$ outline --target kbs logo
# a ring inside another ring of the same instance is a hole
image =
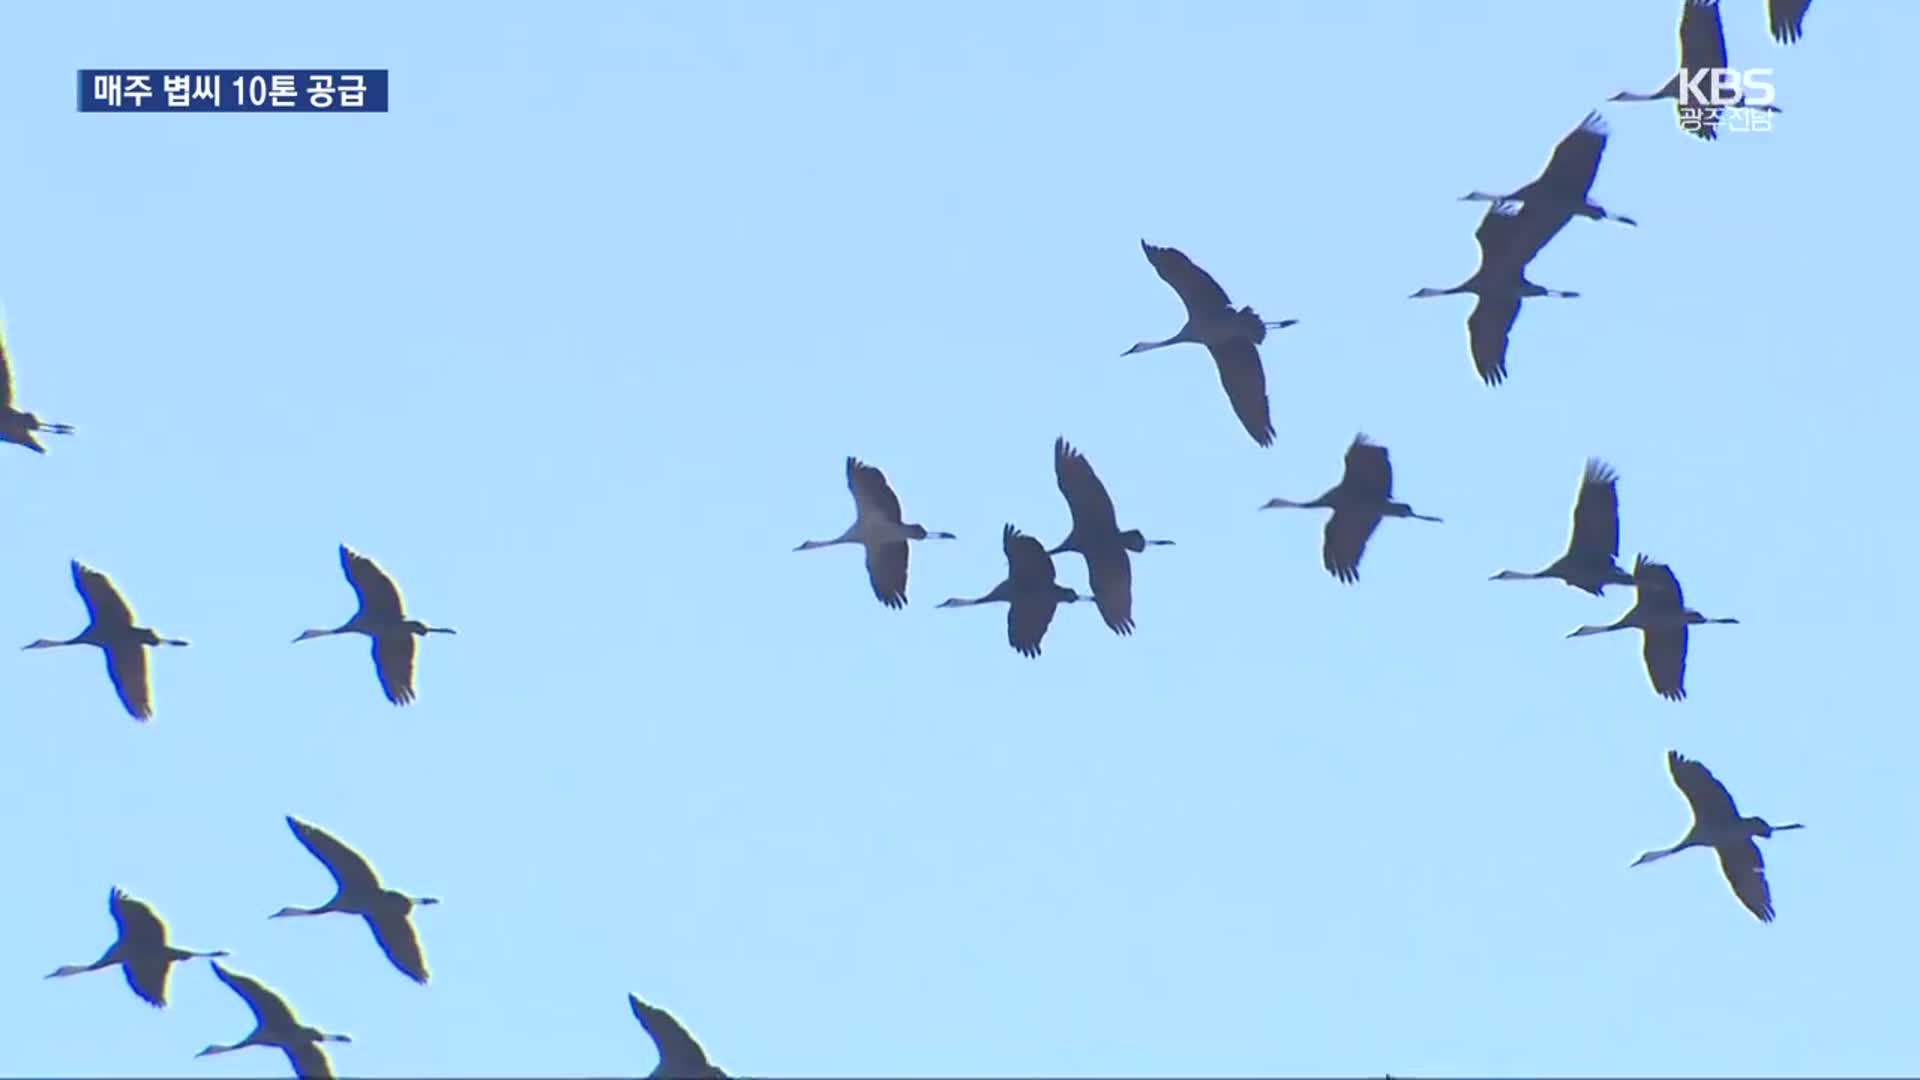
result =
[[[1771,80],[1773,68],[1740,69],[1722,68],[1684,69],[1678,74],[1677,103],[1681,129],[1697,135],[1703,126],[1728,131],[1771,131],[1771,114],[1779,111],[1773,104],[1775,93]]]
[[[1716,68],[1683,70],[1679,72],[1678,103],[1683,106],[1727,108],[1740,107],[1760,107],[1774,104],[1774,89],[1770,79],[1774,70],[1767,68],[1745,69]]]

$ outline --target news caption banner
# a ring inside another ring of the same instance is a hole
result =
[[[78,111],[103,113],[316,112],[387,113],[389,69],[79,69],[77,80]]]

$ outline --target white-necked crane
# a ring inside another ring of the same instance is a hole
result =
[[[1592,201],[1590,195],[1608,139],[1608,128],[1600,112],[1593,111],[1557,144],[1547,164],[1538,176],[1520,189],[1504,195],[1495,195],[1475,190],[1460,200],[1496,203],[1516,201],[1555,210],[1566,209],[1574,215],[1596,220],[1611,219],[1629,226],[1638,225],[1634,218],[1612,213]]]
[[[320,637],[351,633],[363,634],[371,639],[373,663],[385,697],[394,705],[405,705],[415,700],[414,677],[416,646],[414,638],[432,633],[455,634],[454,629],[430,626],[406,616],[402,596],[396,584],[376,563],[341,544],[338,551],[342,568],[359,601],[354,617],[335,629],[308,629],[294,639],[294,643]]]
[[[727,1074],[709,1062],[705,1051],[680,1022],[664,1009],[650,1005],[630,993],[629,1002],[633,1015],[654,1042],[658,1055],[658,1063],[648,1077],[659,1080],[728,1080]]]
[[[245,1039],[230,1045],[211,1045],[194,1056],[201,1057],[235,1051],[251,1046],[275,1047],[284,1051],[295,1070],[296,1075],[304,1080],[325,1080],[332,1076],[330,1064],[321,1044],[327,1042],[352,1043],[351,1036],[324,1032],[302,1023],[283,998],[253,978],[227,970],[216,961],[211,965],[217,977],[246,1002],[255,1017],[255,1028]]]
[[[1622,91],[1608,99],[1615,102],[1637,102],[1673,99],[1681,128],[1704,140],[1716,140],[1722,105],[1682,103],[1681,90],[1683,80],[1711,98],[1710,83],[1714,72],[1729,70],[1718,0],[1685,0],[1679,28],[1680,68],[1659,90],[1646,94]],[[1737,102],[1724,104],[1776,113],[1782,111],[1773,104],[1757,104],[1746,102],[1743,92]],[[1694,126],[1687,127],[1688,120],[1695,120]],[[1698,116],[1689,115],[1689,108]]]
[[[1772,38],[1782,44],[1792,44],[1798,41],[1802,35],[1803,23],[1812,0],[1767,0],[1769,27]]]
[[[68,424],[43,422],[34,413],[22,410],[15,405],[10,363],[6,347],[4,322],[0,320],[0,442],[12,443],[45,454],[45,448],[34,435],[38,432],[57,434],[72,434],[74,429]]]
[[[1571,210],[1546,204],[1493,203],[1474,233],[1481,253],[1479,267],[1469,279],[1450,289],[1421,288],[1409,298],[1422,298],[1467,293],[1476,294],[1477,302],[1467,322],[1470,351],[1477,373],[1488,386],[1496,386],[1505,381],[1508,338],[1525,297],[1575,298],[1578,292],[1543,288],[1526,277],[1526,266],[1571,219]]]
[[[1149,540],[1137,529],[1119,530],[1115,508],[1107,490],[1084,455],[1059,436],[1054,445],[1054,468],[1058,489],[1068,503],[1073,525],[1068,535],[1049,555],[1078,551],[1086,563],[1094,601],[1106,624],[1117,634],[1126,635],[1133,631],[1130,552],[1143,552],[1147,546],[1169,546],[1173,540]]]
[[[1041,653],[1041,644],[1059,604],[1090,599],[1071,588],[1057,585],[1053,560],[1041,543],[1009,523],[1003,527],[1003,548],[1009,569],[1008,576],[987,594],[977,598],[951,598],[939,604],[940,608],[971,606],[999,602],[1008,603],[1007,630],[1009,645],[1023,656],[1036,659]]]
[[[1632,575],[1618,565],[1619,531],[1617,476],[1610,466],[1597,459],[1588,459],[1573,511],[1571,534],[1566,552],[1545,569],[1533,573],[1505,570],[1496,573],[1489,580],[1556,579],[1595,596],[1602,596],[1607,585],[1632,585],[1636,582]]]
[[[1743,817],[1725,786],[1701,763],[1670,750],[1667,755],[1670,775],[1690,805],[1695,821],[1683,840],[1670,848],[1646,852],[1631,865],[1636,867],[1693,847],[1709,847],[1716,850],[1724,875],[1741,903],[1762,922],[1771,922],[1775,918],[1762,854],[1754,840],[1771,837],[1776,832],[1805,828],[1800,824],[1771,825],[1759,816]]]
[[[955,539],[954,534],[927,530],[924,526],[903,522],[901,503],[881,470],[850,456],[846,459],[846,478],[856,506],[856,520],[838,537],[826,540],[806,540],[793,550],[804,551],[844,544],[861,544],[865,550],[867,574],[873,593],[884,606],[895,610],[905,608],[909,561],[909,540]]]
[[[1633,574],[1636,596],[1635,604],[1621,618],[1612,624],[1581,626],[1567,636],[1578,637],[1626,629],[1640,629],[1643,634],[1643,656],[1650,681],[1659,696],[1676,702],[1686,699],[1684,683],[1689,626],[1704,624],[1736,624],[1739,620],[1729,617],[1711,618],[1686,607],[1681,586],[1669,566],[1649,559],[1643,554],[1637,556]]]
[[[1221,383],[1238,418],[1258,446],[1269,447],[1274,437],[1264,371],[1258,348],[1266,339],[1267,331],[1297,325],[1298,319],[1264,321],[1250,305],[1236,309],[1224,289],[1208,274],[1177,248],[1153,246],[1142,239],[1141,247],[1160,278],[1177,292],[1187,311],[1187,321],[1175,335],[1160,341],[1137,343],[1122,355],[1130,355],[1181,343],[1196,343],[1205,346],[1215,362]]]
[[[105,654],[109,677],[126,712],[136,720],[145,721],[153,716],[151,687],[145,648],[161,646],[188,646],[188,641],[164,638],[148,627],[137,626],[132,608],[106,575],[73,560],[70,564],[73,581],[88,610],[90,623],[79,635],[67,640],[41,639],[22,647],[27,650],[92,644]]]
[[[1274,497],[1259,509],[1293,508],[1333,510],[1324,530],[1323,565],[1330,574],[1343,583],[1352,584],[1359,580],[1359,565],[1370,538],[1383,517],[1410,518],[1439,523],[1441,518],[1418,514],[1409,505],[1392,499],[1392,468],[1388,450],[1360,432],[1347,449],[1341,482],[1314,500],[1304,503]]]
[[[286,822],[300,843],[329,870],[337,884],[335,896],[318,908],[285,907],[269,918],[345,913],[362,917],[372,932],[375,941],[395,968],[423,986],[429,978],[421,947],[409,916],[413,907],[438,904],[438,898],[415,897],[384,887],[368,860],[335,837],[313,825],[287,815]]]
[[[165,924],[149,905],[131,897],[117,886],[110,890],[110,910],[118,929],[117,939],[97,961],[86,965],[65,965],[50,973],[46,978],[65,977],[120,965],[128,985],[138,997],[156,1008],[165,1008],[171,964],[193,958],[217,958],[229,955],[225,950],[196,951],[177,948],[168,943]]]

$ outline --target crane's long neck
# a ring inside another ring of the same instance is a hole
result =
[[[1637,866],[1656,861],[1662,859],[1694,845],[1696,842],[1690,837],[1669,848],[1643,853],[1631,866]]]
[[[270,918],[309,916],[317,916],[341,910],[336,906],[339,899],[335,900],[316,908],[286,907],[274,913]]]
[[[39,639],[23,647],[23,650],[29,650],[72,646],[87,643],[87,632],[82,633],[73,638],[64,640]]]
[[[1499,581],[1504,580],[1532,580],[1543,579],[1553,576],[1545,571],[1537,572],[1525,572],[1509,570],[1503,570],[1492,576],[1489,580]]]
[[[1183,327],[1180,332],[1164,340],[1137,343],[1122,355],[1131,355],[1162,348],[1175,344],[1182,343],[1193,340],[1190,335],[1190,327]]]

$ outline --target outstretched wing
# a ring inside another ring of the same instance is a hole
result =
[[[901,504],[882,471],[850,456],[845,460],[848,485],[861,515],[872,514],[883,520],[898,523],[902,518]]]
[[[1633,574],[1637,594],[1636,603],[1660,611],[1679,611],[1684,609],[1684,595],[1675,575],[1667,565],[1640,554],[1636,558]]]
[[[330,871],[340,892],[369,895],[380,892],[382,887],[376,872],[365,858],[335,837],[321,829],[288,815],[285,820],[300,843]]]
[[[1062,437],[1057,437],[1054,446],[1054,468],[1057,486],[1069,506],[1074,531],[1083,535],[1106,535],[1119,532],[1116,511],[1108,492],[1085,456]]]
[[[1596,178],[1598,167],[1608,139],[1606,122],[1598,111],[1591,111],[1579,125],[1558,143],[1542,175],[1548,186],[1570,200],[1585,201]]]
[[[1379,513],[1365,510],[1342,509],[1335,512],[1329,519],[1325,527],[1323,543],[1323,566],[1337,579],[1347,584],[1357,583],[1359,576],[1359,566],[1369,540],[1381,520]]]
[[[372,644],[372,655],[383,693],[390,702],[396,705],[407,705],[415,699],[414,678],[416,643],[413,633],[402,631],[376,634]]]
[[[1795,43],[1801,37],[1804,18],[1810,6],[1811,0],[1769,0],[1768,8],[1770,31],[1774,40],[1783,44]]]
[[[1771,922],[1774,918],[1769,885],[1765,875],[1763,856],[1754,840],[1748,838],[1721,846],[1717,850],[1723,873],[1744,906],[1763,922]]]
[[[1687,695],[1684,686],[1686,658],[1689,634],[1684,626],[1643,630],[1643,657],[1650,682],[1658,695],[1673,701],[1683,701]]]
[[[329,1061],[321,1044],[313,1041],[299,1040],[282,1046],[299,1079],[304,1080],[329,1080],[333,1076]]]
[[[376,915],[363,916],[381,950],[396,968],[418,983],[425,985],[430,979],[415,927],[407,915],[397,905]]]
[[[1733,823],[1741,817],[1734,800],[1723,784],[1700,762],[1670,750],[1667,755],[1671,778],[1688,802],[1697,823],[1708,825]]]
[[[245,1001],[255,1016],[257,1025],[273,1030],[289,1030],[301,1026],[289,1006],[274,992],[250,977],[229,971],[216,961],[211,964],[217,977]]]
[[[9,361],[6,347],[4,322],[0,322],[0,413],[10,409],[13,401],[13,388]]]
[[[1617,557],[1619,548],[1619,530],[1617,477],[1611,467],[1598,459],[1589,459],[1586,464],[1574,511],[1569,551],[1591,559],[1611,561]]]
[[[905,540],[886,543],[865,545],[865,564],[873,593],[884,606],[894,609],[904,608],[907,602],[906,595],[909,561],[909,545]]]
[[[1263,365],[1256,346],[1249,341],[1237,340],[1229,343],[1207,346],[1215,362],[1220,380],[1236,415],[1258,446],[1270,447],[1274,439],[1275,430],[1272,424]]]
[[[87,567],[75,560],[70,562],[73,581],[87,608],[92,622],[106,629],[128,628],[134,625],[134,614],[128,604],[109,578],[105,574]]]
[[[1679,27],[1681,67],[1690,73],[1700,69],[1718,69],[1727,67],[1727,56],[1718,0],[1687,0]]]
[[[383,621],[398,621],[404,618],[402,598],[397,586],[377,564],[342,544],[339,549],[342,566],[346,576],[358,596],[361,613]]]
[[[133,898],[116,886],[110,893],[110,911],[116,923],[121,941],[125,944],[138,950],[160,950],[165,948],[167,934],[163,923],[147,904]]]
[[[1009,566],[1009,578],[1025,587],[1051,585],[1056,581],[1054,564],[1043,545],[1036,539],[1008,524],[1003,527],[1003,547]]]
[[[126,712],[135,719],[144,722],[152,718],[151,689],[148,659],[145,647],[137,644],[118,644],[104,650],[109,677]]]
[[[1041,656],[1043,639],[1057,610],[1058,604],[1053,598],[1019,592],[1009,602],[1007,621],[1009,645],[1022,655],[1032,659]]]
[[[709,1062],[704,1050],[679,1021],[665,1010],[642,1002],[637,996],[629,994],[630,1010],[655,1044],[660,1062],[650,1076],[662,1078],[709,1077],[718,1073]]]
[[[1470,352],[1477,374],[1488,386],[1497,386],[1507,378],[1506,360],[1510,333],[1521,307],[1521,300],[1517,296],[1495,294],[1479,296],[1467,322]]]
[[[1187,309],[1189,318],[1206,317],[1231,306],[1230,298],[1212,276],[1192,262],[1184,253],[1175,248],[1154,246],[1142,240],[1142,249],[1162,280],[1176,291]]]
[[[1357,498],[1384,501],[1391,499],[1393,479],[1389,453],[1386,448],[1371,441],[1363,432],[1356,435],[1345,455],[1344,471],[1341,486],[1346,493]]]
[[[1096,555],[1084,556],[1088,568],[1089,582],[1096,605],[1108,627],[1119,635],[1129,635],[1133,631],[1130,559],[1126,550],[1118,547],[1102,547]]]

